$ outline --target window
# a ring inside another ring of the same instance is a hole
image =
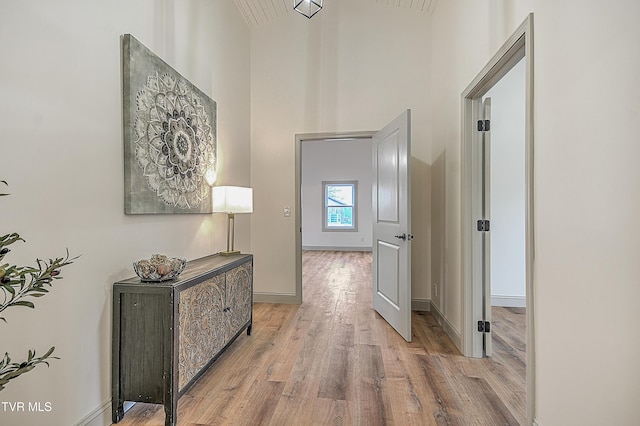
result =
[[[357,181],[341,181],[337,182],[323,182],[323,231],[357,231],[357,207],[356,203],[357,185]]]

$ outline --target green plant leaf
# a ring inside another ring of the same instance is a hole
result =
[[[12,285],[11,285],[7,283],[2,285],[2,288],[8,292],[13,296],[15,295],[15,290]]]
[[[11,362],[11,358],[8,353],[5,352],[4,358],[0,362],[0,391],[5,388],[5,385],[9,383],[9,381],[17,377],[34,369],[39,364],[45,364],[49,366],[48,359],[60,359],[51,355],[56,347],[52,347],[43,355],[37,358],[35,350],[29,350],[27,360],[23,362]]]
[[[41,358],[47,358],[54,352],[55,348],[55,346],[51,347]]]
[[[22,306],[31,308],[35,308],[35,306],[32,302],[28,301],[16,301],[12,303],[12,306]]]
[[[24,241],[26,240],[22,239],[18,233],[10,233],[12,234],[7,234],[1,237],[0,238],[0,246],[7,246],[14,243],[18,241]]]

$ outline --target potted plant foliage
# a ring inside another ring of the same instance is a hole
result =
[[[1,316],[4,310],[13,307],[19,307],[34,308],[33,298],[41,297],[47,294],[54,281],[62,278],[60,274],[63,267],[72,263],[76,258],[70,258],[67,250],[66,257],[46,260],[36,259],[36,266],[18,266],[3,262],[4,258],[12,250],[8,247],[15,243],[24,241],[17,232],[0,236],[0,321],[7,323],[6,319]],[[32,349],[28,350],[26,360],[16,361],[12,360],[11,356],[6,351],[0,362],[0,392],[4,389],[9,382],[19,376],[32,370],[39,364],[49,365],[48,360],[59,358],[52,355],[56,347],[52,347],[41,356],[37,356],[36,351]],[[3,186],[8,184],[4,181],[0,181]],[[0,193],[0,196],[6,196],[6,193]]]

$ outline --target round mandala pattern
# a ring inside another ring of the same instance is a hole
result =
[[[165,204],[183,209],[198,207],[208,195],[208,187],[202,183],[205,173],[215,162],[215,143],[212,126],[209,117],[200,97],[190,87],[186,81],[179,80],[168,74],[148,76],[146,86],[136,93],[136,120],[134,125],[136,137],[135,156],[149,187]]]

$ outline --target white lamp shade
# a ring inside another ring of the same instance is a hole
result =
[[[220,213],[252,213],[253,209],[253,203],[252,188],[247,187],[227,186],[216,186],[212,188],[213,208],[213,212]]]

